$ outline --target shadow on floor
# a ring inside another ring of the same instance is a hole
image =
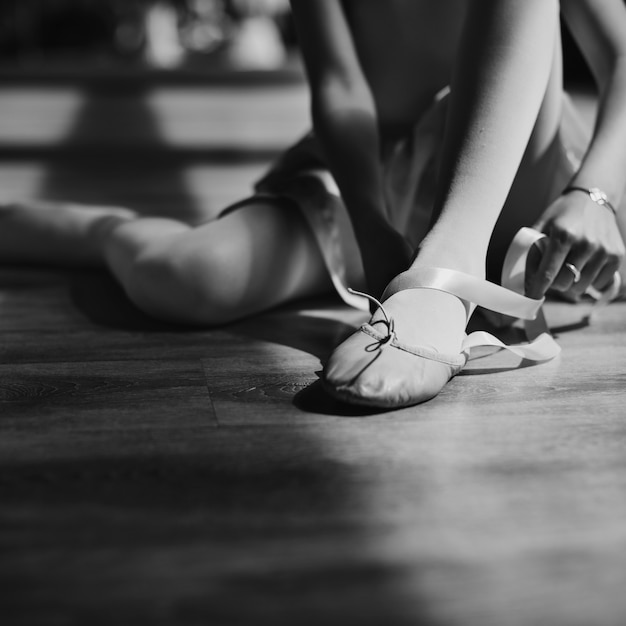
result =
[[[390,563],[370,549],[357,496],[348,474],[310,436],[297,429],[214,429],[160,433],[147,446],[146,433],[120,426],[117,432],[90,438],[73,433],[61,461],[46,455],[37,461],[0,463],[1,522],[3,531],[0,577],[4,582],[0,613],[6,626],[19,623],[176,624],[342,625],[436,625],[416,587],[409,598],[402,594],[408,567]]]

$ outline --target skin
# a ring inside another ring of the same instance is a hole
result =
[[[550,235],[549,248],[529,286],[529,295],[538,297],[551,287],[577,295],[589,284],[604,288],[625,254],[615,216],[579,192],[564,196],[545,206],[546,189],[552,184],[548,166],[560,120],[561,74],[556,0],[384,0],[291,0],[310,85],[312,122],[348,209],[361,251],[370,292],[379,295],[398,272],[421,265],[448,267],[484,277],[487,266],[493,276],[512,237],[521,225],[535,225]],[[276,202],[256,199],[212,222],[192,226],[175,219],[143,217],[127,209],[29,203],[0,207],[0,262],[85,263],[109,268],[138,307],[159,318],[189,324],[218,325],[251,315],[296,298],[315,295],[333,289],[317,246],[300,212]],[[621,0],[563,0],[560,8],[595,73],[600,93],[600,112],[592,143],[572,183],[603,188],[617,207],[622,204],[626,166],[626,14]],[[438,90],[451,83],[452,91],[433,226],[416,252],[389,223],[390,208],[383,192],[380,154],[388,141],[405,133],[422,115]],[[410,336],[416,327],[447,326],[441,338],[430,332],[430,341],[443,350],[455,351],[466,322],[466,310],[457,302],[412,303],[413,293],[396,297],[398,326],[406,316],[407,339],[418,343],[423,338]],[[564,262],[573,262],[584,276],[575,287]],[[422,325],[412,323],[416,307],[422,311]]]
[[[547,149],[558,128],[561,69],[556,50],[555,2],[485,2],[470,4],[457,0],[434,3],[410,0],[381,3],[374,0],[318,0],[292,0],[311,87],[313,122],[353,221],[371,291],[379,294],[389,279],[406,267],[412,252],[389,224],[382,186],[379,152],[387,137],[409,128],[417,121],[440,87],[453,82],[452,108],[436,209],[439,219],[417,255],[451,266],[461,265],[479,274],[487,252],[485,237],[495,230],[494,255],[498,261],[518,226],[534,224],[550,235],[550,244],[538,272],[529,285],[529,294],[539,298],[551,286],[563,291],[572,288],[572,275],[561,268],[567,259],[582,270],[583,278],[573,291],[580,293],[590,284],[605,288],[624,256],[624,247],[614,216],[580,193],[564,196],[548,207],[533,205],[532,186],[538,183],[527,174]],[[626,17],[620,0],[566,0],[560,7],[595,74],[601,94],[600,114],[594,139],[573,184],[603,187],[617,205],[622,203],[626,166],[625,45]],[[447,259],[430,251],[434,248],[446,249],[442,237],[466,224],[468,229],[477,242],[464,258]],[[493,212],[504,214],[497,229],[493,223]],[[481,129],[492,129],[486,145]],[[516,125],[510,125],[510,111],[516,112]],[[516,193],[506,201],[511,185]]]
[[[549,236],[549,246],[528,286],[529,295],[540,297],[550,286],[572,290],[572,274],[562,264],[576,260],[583,276],[576,290],[591,284],[605,288],[625,253],[615,216],[580,193],[568,194],[545,207],[545,194],[551,185],[549,163],[553,160],[560,115],[559,4],[554,0],[484,0],[466,3],[461,36],[453,17],[448,24],[444,16],[458,15],[459,4],[439,7],[443,19],[411,24],[396,22],[392,38],[356,34],[362,20],[385,27],[383,16],[365,17],[373,2],[322,0],[293,0],[311,85],[314,125],[353,220],[371,290],[375,293],[402,267],[402,259],[384,256],[385,247],[398,250],[393,229],[380,226],[389,223],[381,185],[379,150],[391,128],[418,120],[410,112],[432,97],[440,79],[452,84],[432,224],[407,269],[391,281],[381,298],[399,341],[408,346],[429,348],[440,354],[459,355],[471,305],[448,293],[420,288],[419,269],[446,268],[483,278],[490,248],[498,261],[517,227],[539,221]],[[620,202],[623,192],[625,122],[623,70],[620,63],[626,26],[623,5],[613,0],[570,0],[563,5],[600,81],[602,104],[594,139],[574,180],[601,180]],[[453,374],[451,366],[428,358],[417,358],[409,351],[383,348],[372,354],[370,337],[359,330],[334,350],[324,369],[324,380],[330,392],[350,402],[383,407],[398,407],[425,401],[438,394]],[[424,41],[433,46],[433,32],[440,48],[445,41],[456,53],[438,57],[428,66],[409,56],[386,54],[386,46],[406,45],[401,49],[415,55]],[[385,87],[386,72],[395,72],[396,81],[405,81],[392,96]],[[400,1],[392,3],[391,16],[419,9]],[[386,327],[380,307],[370,320],[373,327]],[[386,276],[381,267],[382,258],[389,258]],[[597,165],[610,162],[603,176]]]

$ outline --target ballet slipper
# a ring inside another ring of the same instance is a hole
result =
[[[380,311],[334,351],[325,367],[322,379],[326,388],[333,396],[349,403],[384,408],[399,408],[424,402],[436,396],[453,376],[459,373],[467,361],[471,348],[484,345],[491,345],[511,350],[520,356],[534,360],[546,360],[558,355],[559,347],[546,332],[529,344],[507,346],[487,332],[479,331],[468,336],[463,333],[457,353],[446,353],[429,346],[417,346],[408,344],[396,333],[394,319],[386,312],[399,294],[408,289],[431,289],[444,292],[459,299],[467,311],[466,326],[475,304],[504,314],[533,319],[544,300],[532,300],[496,285],[463,273],[443,268],[418,268],[402,273],[391,282],[378,305]]]
[[[438,394],[448,381],[462,369],[466,361],[466,355],[460,352],[456,354],[440,352],[431,347],[410,345],[402,341],[396,332],[394,319],[389,316],[384,305],[373,298],[372,302],[378,306],[378,313],[368,322],[335,349],[325,366],[322,376],[323,385],[331,395],[345,402],[352,404],[385,408],[398,408],[426,401]],[[385,300],[388,305],[394,303],[394,293]]]
[[[353,404],[384,408],[399,408],[424,402],[436,396],[453,376],[462,370],[472,349],[481,346],[493,346],[506,349],[524,359],[538,362],[550,360],[560,354],[560,348],[549,332],[542,309],[543,299],[536,300],[524,296],[525,272],[528,253],[531,247],[541,243],[543,235],[525,227],[518,233],[509,250],[504,265],[503,287],[454,270],[442,268],[415,268],[402,273],[391,282],[385,291],[380,301],[361,293],[379,308],[372,319],[337,347],[329,359],[322,374],[323,385],[334,397]],[[485,331],[464,334],[457,353],[445,353],[431,346],[416,346],[408,344],[396,333],[394,320],[387,312],[399,294],[408,289],[429,289],[444,292],[460,300],[466,311],[466,325],[476,305],[506,317],[525,320],[524,326],[529,343],[508,345]],[[608,302],[620,288],[617,280],[599,299],[600,304]]]

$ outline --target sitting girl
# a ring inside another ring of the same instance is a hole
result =
[[[385,407],[412,405],[435,396],[465,362],[467,321],[476,303],[512,315],[528,306],[535,311],[549,288],[577,298],[589,289],[608,290],[623,260],[626,219],[616,211],[622,203],[626,165],[626,10],[621,0],[558,0],[390,0],[291,0],[310,87],[313,132],[287,151],[255,188],[254,195],[225,210],[217,220],[194,227],[172,219],[142,217],[129,210],[104,207],[14,205],[5,208],[0,219],[0,254],[4,261],[58,261],[107,265],[139,308],[161,319],[192,324],[223,324],[297,298],[335,290],[350,304],[366,307],[368,300],[347,290],[351,286],[367,291],[376,303],[371,321],[337,348],[325,366],[323,380],[331,393],[350,402]],[[600,91],[599,111],[592,138],[588,140],[563,90],[559,9],[589,62]],[[508,292],[496,286],[510,243],[524,225],[548,235],[538,269],[526,280],[526,294],[508,303]]]

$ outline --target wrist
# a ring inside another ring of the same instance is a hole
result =
[[[604,207],[612,212],[614,216],[617,216],[617,210],[614,205],[610,200],[607,194],[601,189],[597,187],[587,187],[580,185],[569,185],[563,190],[562,195],[566,195],[574,192],[587,194],[591,200],[600,206]]]

